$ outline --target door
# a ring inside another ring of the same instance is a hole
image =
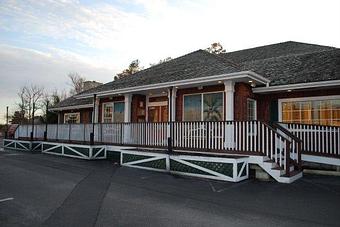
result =
[[[164,122],[168,121],[168,107],[166,106],[152,106],[148,108],[148,121],[151,122]]]

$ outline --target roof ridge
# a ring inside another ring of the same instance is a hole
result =
[[[232,67],[239,69],[241,69],[241,65],[224,57],[222,56],[220,55],[222,54],[217,54],[211,53],[205,50],[201,50],[203,51],[207,54],[216,58],[224,63],[229,63],[233,66]]]
[[[318,50],[316,50],[311,52],[299,53],[295,53],[284,55],[273,57],[268,58],[260,59],[251,60],[242,62],[242,64],[245,64],[251,62],[255,62],[259,61],[275,59],[279,59],[291,57],[307,55],[312,55],[318,53],[330,52],[335,51],[340,51],[340,48],[336,48],[332,49]]]
[[[136,72],[128,76],[131,76],[139,73],[149,71],[147,70],[153,69],[161,65],[167,64],[174,61],[182,58],[189,55],[194,53],[197,52],[201,51],[201,49],[199,49],[188,53],[172,59],[168,61],[163,62],[149,67]],[[123,77],[123,79],[125,78],[127,77]]]
[[[267,47],[280,45],[285,44],[292,43],[296,44],[300,44],[312,46],[324,47],[326,48],[339,49],[336,47],[323,45],[307,43],[303,42],[291,41],[283,41],[285,42],[280,42],[276,43],[268,44],[265,45],[252,47],[239,50],[237,50],[229,52],[224,53],[224,55],[225,55],[238,52],[247,51],[262,48]]]

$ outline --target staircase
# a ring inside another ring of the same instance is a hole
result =
[[[256,164],[259,166],[278,182],[283,183],[291,183],[303,176],[301,165],[301,151],[302,141],[283,127],[277,124],[267,125],[268,128],[274,132],[275,142],[274,148],[269,151],[265,152],[265,156],[255,157],[250,157],[249,163]]]

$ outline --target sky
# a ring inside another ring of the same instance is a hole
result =
[[[290,40],[331,46],[340,47],[340,0],[334,0],[233,0],[129,0],[107,0],[101,1],[79,0],[32,0],[16,1],[0,0],[0,123],[4,121],[6,107],[8,105],[11,113],[15,110],[17,99],[17,92],[20,87],[33,84],[45,87],[46,92],[50,92],[56,89],[68,91],[70,86],[67,74],[76,71],[87,79],[102,82],[109,82],[133,60],[138,59],[144,67],[168,57],[174,58],[198,49],[204,49],[214,42],[220,42],[227,51],[231,51]]]

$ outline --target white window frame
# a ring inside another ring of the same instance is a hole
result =
[[[66,122],[66,115],[68,115],[75,114],[79,116],[79,124],[81,121],[80,116],[80,112],[67,112],[69,113],[64,113],[64,124],[70,124]],[[72,124],[76,124],[78,123],[74,123]]]
[[[225,108],[225,92],[223,91],[215,91],[213,92],[202,92],[196,93],[184,94],[182,98],[182,121],[184,121],[184,102],[185,96],[201,95],[201,99],[202,103],[201,108],[201,120],[199,121],[203,121],[204,115],[203,94],[213,94],[222,93],[223,98],[222,107],[222,111],[223,121],[225,118],[225,112],[224,114]]]
[[[254,101],[255,105],[254,108],[255,114],[254,112],[254,117],[255,119],[253,120],[257,120],[257,100],[252,98],[247,98],[247,119],[249,117],[248,114],[248,101]]]
[[[115,103],[123,103],[124,105],[124,112],[125,110],[125,102],[123,101],[117,101],[115,102],[103,102],[102,105],[102,111],[101,116],[102,114],[101,122],[104,123],[104,106],[110,104],[112,105],[112,115],[110,124],[111,123],[116,123],[112,120],[114,120],[114,107]]]
[[[308,101],[320,101],[331,100],[335,100],[340,99],[340,95],[332,95],[330,96],[316,96],[306,97],[294,98],[278,99],[278,118],[279,122],[282,122],[282,103],[285,102],[291,102]]]

